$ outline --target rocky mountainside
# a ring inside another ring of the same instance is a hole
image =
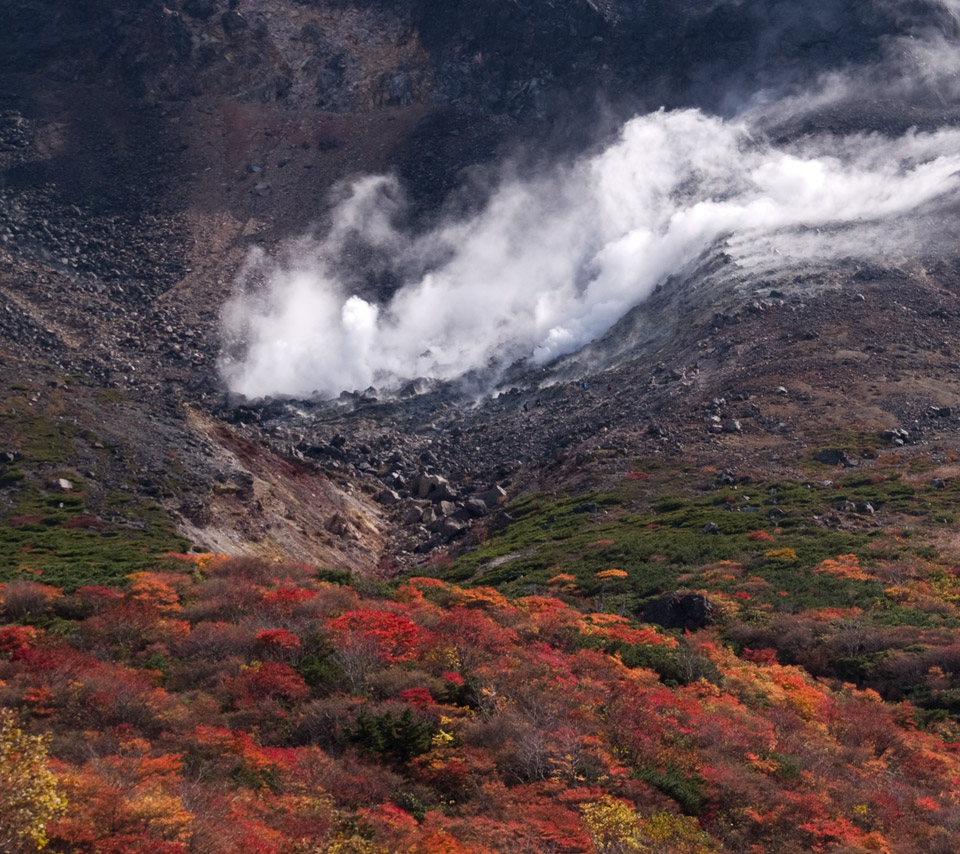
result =
[[[511,156],[520,173],[591,150],[613,136],[623,118],[659,107],[697,107],[730,116],[762,92],[794,93],[851,68],[869,69],[872,80],[908,38],[954,39],[956,21],[942,4],[713,2],[652,4],[601,0],[425,3],[418,0],[177,0],[168,3],[16,0],[0,8],[0,366],[5,388],[3,435],[12,486],[2,493],[8,513],[24,508],[24,484],[43,493],[60,476],[81,485],[89,512],[125,530],[143,523],[109,508],[119,495],[162,507],[176,531],[203,547],[369,566],[393,553],[417,554],[461,539],[474,521],[495,519],[498,489],[585,481],[588,459],[613,468],[641,452],[777,467],[839,428],[907,429],[912,440],[953,442],[958,393],[956,263],[948,253],[817,273],[818,283],[769,280],[724,293],[666,288],[588,352],[537,373],[520,369],[492,399],[457,384],[421,384],[410,397],[375,400],[377,392],[349,394],[337,403],[241,401],[226,392],[219,375],[220,311],[251,248],[277,252],[289,240],[325,227],[337,183],[360,174],[393,171],[407,189],[414,232],[449,210],[476,207],[485,197],[484,167]],[[934,86],[915,97],[836,100],[803,116],[769,114],[770,132],[789,141],[819,129],[901,131],[909,125],[940,127],[953,121],[955,104]],[[396,284],[372,276],[356,287],[383,298]],[[45,430],[66,443],[56,454],[34,452]]]

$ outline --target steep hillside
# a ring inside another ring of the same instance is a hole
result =
[[[53,417],[76,419],[79,428],[121,444],[131,469],[114,466],[99,474],[108,492],[161,474],[170,455],[181,457],[191,489],[150,487],[182,532],[212,548],[293,550],[297,557],[328,559],[309,534],[332,522],[333,510],[317,518],[291,481],[253,487],[265,516],[250,523],[251,504],[212,490],[217,482],[260,477],[204,414],[225,404],[218,372],[221,309],[252,247],[279,254],[288,240],[325,227],[336,182],[364,173],[395,171],[409,197],[413,233],[437,219],[441,201],[456,210],[473,210],[491,190],[478,167],[511,155],[522,174],[610,139],[624,117],[658,107],[694,106],[729,114],[762,92],[797,93],[830,73],[865,68],[878,99],[850,98],[770,119],[788,136],[818,128],[902,130],[907,123],[940,127],[952,117],[932,54],[924,56],[928,85],[906,98],[879,84],[895,73],[906,39],[933,46],[956,36],[950,11],[937,3],[919,3],[907,10],[867,1],[819,6],[763,3],[661,4],[656,9],[615,2],[421,4],[314,2],[35,3],[21,0],[0,9],[0,175],[0,297],[4,331],[0,368],[11,390],[5,410],[21,411],[18,385],[51,402]],[[585,419],[530,414],[524,442],[559,433],[541,452],[509,447],[517,433],[501,402],[487,417],[500,460],[483,467],[488,482],[507,461],[552,462],[552,447],[591,436],[617,418],[640,422],[666,404],[659,389],[646,395],[651,369],[663,363],[667,374],[698,364],[696,407],[709,399],[753,392],[728,375],[740,362],[751,376],[776,365],[772,386],[819,389],[818,374],[837,376],[836,389],[848,389],[851,370],[866,383],[912,382],[913,372],[942,374],[928,401],[949,407],[953,266],[943,256],[826,274],[840,304],[875,280],[877,295],[834,314],[828,303],[777,306],[773,291],[795,294],[787,281],[761,281],[745,292],[686,295],[674,286],[599,356],[553,374],[578,383],[618,353],[617,405]],[[359,245],[337,260],[352,288],[373,298],[397,287]],[[836,350],[797,342],[797,364],[769,358],[780,348],[781,325],[805,331],[836,321]],[[897,391],[885,386],[870,397],[888,401],[857,418],[866,426],[900,426]],[[303,467],[291,450],[316,428],[278,423],[273,451]],[[868,327],[885,340],[888,355],[855,356]],[[901,346],[918,362],[905,373],[879,367]],[[436,421],[428,400],[411,411],[413,431]],[[772,303],[767,315],[743,314],[758,298]],[[543,378],[519,376],[506,386],[540,387]],[[633,344],[652,355],[625,368]],[[25,441],[21,431],[6,431],[11,453]],[[563,395],[560,386],[521,404]],[[376,511],[363,511],[371,527],[379,525]],[[943,335],[924,322],[931,311]]]

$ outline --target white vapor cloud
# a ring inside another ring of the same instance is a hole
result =
[[[909,23],[904,32],[880,39],[881,59],[858,67],[854,65],[822,74],[815,84],[789,95],[777,90],[759,90],[744,113],[768,125],[836,107],[863,109],[872,105],[879,111],[920,106],[954,105],[960,97],[960,50],[956,41],[960,30],[960,0],[942,0],[926,9],[926,14],[911,18],[910,8],[897,0],[878,0],[878,5],[900,11]]]
[[[575,350],[603,333],[669,276],[687,270],[704,250],[720,241],[741,270],[782,268],[788,264],[911,252],[922,221],[956,200],[960,182],[960,130],[914,133],[891,139],[873,135],[813,137],[788,147],[776,147],[755,133],[749,120],[724,121],[692,109],[634,117],[608,149],[536,180],[504,180],[481,211],[416,237],[393,225],[402,206],[400,189],[392,177],[361,178],[334,212],[332,228],[319,244],[304,241],[281,263],[261,254],[251,257],[244,278],[248,285],[228,304],[224,317],[226,339],[244,342],[244,356],[222,365],[231,390],[247,395],[334,396],[343,390],[390,386],[418,376],[450,380],[472,370],[496,370],[522,358],[541,363]],[[378,306],[353,294],[335,274],[336,260],[358,239],[384,256],[402,283],[388,303]]]

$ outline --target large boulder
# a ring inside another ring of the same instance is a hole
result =
[[[468,513],[473,517],[482,517],[488,510],[487,504],[482,500],[474,497],[466,500],[464,506]]]
[[[849,457],[845,451],[841,449],[823,449],[816,454],[814,459],[826,465],[841,465],[845,467],[856,467],[860,462],[854,458]]]
[[[477,493],[472,497],[484,502],[488,508],[494,507],[505,502],[507,495],[506,491],[498,485],[495,485],[488,490]]]
[[[647,604],[642,616],[643,621],[671,629],[696,630],[715,623],[714,607],[704,594],[670,592]]]
[[[442,501],[453,501],[457,499],[457,493],[451,486],[448,480],[440,475],[431,474],[421,476],[417,488],[417,494],[419,498],[431,500],[435,503]]]

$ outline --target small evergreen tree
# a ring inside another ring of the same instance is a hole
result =
[[[380,715],[373,716],[362,710],[358,715],[355,729],[347,732],[349,739],[370,751],[389,757],[402,764],[421,754],[425,753],[431,748],[434,730],[428,722],[416,720],[411,709],[407,708],[396,718],[390,711]]]

